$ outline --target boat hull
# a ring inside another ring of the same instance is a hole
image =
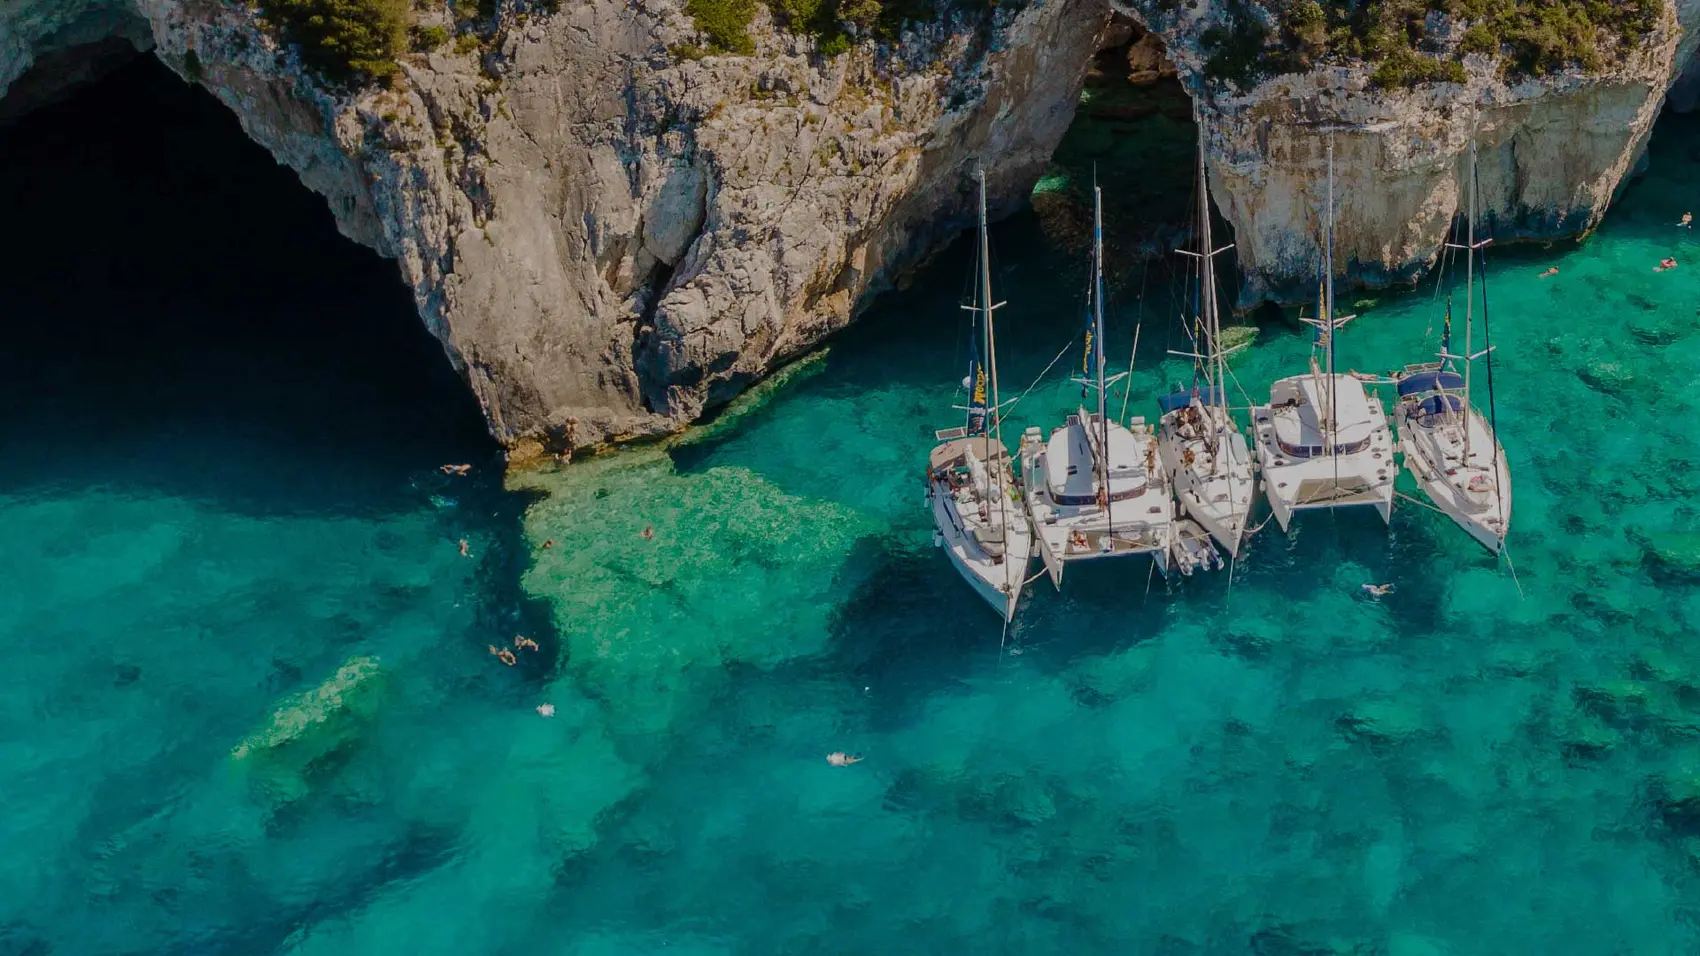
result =
[[[1364,412],[1368,417],[1358,427],[1368,426],[1368,437],[1360,440],[1362,450],[1332,455],[1311,453],[1314,457],[1300,457],[1282,447],[1276,433],[1274,406],[1268,405],[1253,407],[1254,445],[1262,477],[1263,491],[1278,524],[1285,532],[1298,512],[1344,508],[1372,508],[1386,523],[1390,522],[1397,467],[1390,424],[1379,401],[1369,395]],[[1279,380],[1276,387],[1298,379]]]
[[[1235,557],[1242,542],[1255,497],[1255,485],[1251,455],[1244,435],[1230,426],[1215,436],[1187,438],[1181,433],[1178,411],[1165,414],[1159,428],[1159,448],[1165,469],[1172,477],[1176,501],[1183,512],[1208,533],[1229,558]],[[1190,450],[1196,465],[1202,455],[1211,454],[1217,464],[1205,473],[1186,462]],[[1211,449],[1211,438],[1217,439]]]
[[[1024,439],[1020,450],[1027,517],[1046,570],[1054,586],[1060,588],[1066,565],[1081,562],[1148,556],[1163,575],[1168,576],[1173,518],[1173,501],[1166,482],[1153,485],[1150,492],[1112,506],[1109,515],[1095,506],[1058,506],[1043,485],[1048,453],[1042,440]],[[1142,515],[1145,520],[1136,520],[1128,515]]]
[[[952,565],[962,577],[1006,622],[1012,619],[1026,582],[1026,574],[1032,551],[1032,540],[1028,525],[1017,504],[1010,503],[1011,520],[1005,542],[1005,554],[998,561],[977,545],[966,532],[954,500],[942,484],[930,481],[928,493],[941,545]]]
[[[1470,467],[1454,467],[1451,474],[1440,464],[1445,455],[1444,446],[1430,430],[1413,421],[1405,406],[1401,405],[1395,414],[1405,466],[1424,493],[1437,508],[1487,550],[1496,556],[1502,553],[1511,515],[1512,489],[1509,468],[1503,449],[1478,411],[1469,408],[1466,421],[1474,448],[1487,447],[1493,449],[1487,456],[1472,450]],[[1495,493],[1472,495],[1468,490],[1468,484],[1476,475],[1490,480]]]

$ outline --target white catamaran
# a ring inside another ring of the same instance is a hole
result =
[[[1195,254],[1199,259],[1199,314],[1193,318],[1191,336],[1196,351],[1180,354],[1194,359],[1194,380],[1191,390],[1180,390],[1160,397],[1159,449],[1165,469],[1174,477],[1175,496],[1182,510],[1232,557],[1237,554],[1247,525],[1255,490],[1252,461],[1246,439],[1233,419],[1227,403],[1226,351],[1222,347],[1213,262],[1214,256],[1231,248],[1211,249],[1210,206],[1204,157],[1204,140],[1200,134],[1197,170],[1199,201],[1199,252]]]
[[[1323,246],[1324,280],[1316,319],[1303,319],[1316,328],[1308,374],[1280,379],[1272,383],[1270,404],[1253,408],[1256,451],[1262,471],[1265,493],[1279,526],[1286,531],[1295,511],[1371,505],[1386,522],[1390,519],[1396,469],[1391,431],[1385,409],[1356,376],[1335,372],[1334,339],[1337,331],[1355,316],[1336,316],[1333,291],[1333,148],[1328,146],[1328,179]],[[1319,365],[1318,351],[1323,352],[1323,364]]]
[[[1158,456],[1157,440],[1142,418],[1132,419],[1132,430],[1108,419],[1106,409],[1107,387],[1127,373],[1106,380],[1103,341],[1103,257],[1101,193],[1095,186],[1093,275],[1086,355],[1095,366],[1094,378],[1078,380],[1097,391],[1097,411],[1092,413],[1082,407],[1046,440],[1038,427],[1027,428],[1020,445],[1025,498],[1046,569],[1059,588],[1065,563],[1148,554],[1166,576],[1174,510],[1169,481]]]
[[[1451,309],[1449,300],[1441,341],[1439,361],[1407,367],[1398,377],[1399,402],[1394,413],[1405,463],[1425,493],[1437,507],[1493,554],[1502,553],[1511,515],[1512,489],[1508,464],[1492,424],[1472,402],[1472,366],[1477,359],[1487,360],[1490,414],[1492,407],[1492,343],[1472,354],[1476,252],[1492,240],[1475,241],[1475,225],[1478,214],[1476,146],[1472,140],[1466,243],[1462,247],[1450,243],[1447,247],[1467,255],[1465,293],[1465,335],[1463,355],[1451,353]],[[1484,321],[1486,312],[1485,276],[1483,272]],[[1463,363],[1463,374],[1456,371],[1458,361]]]
[[[963,307],[974,313],[974,334],[970,338],[969,399],[965,426],[936,432],[939,443],[930,453],[927,471],[927,495],[936,521],[937,539],[958,571],[1007,621],[1012,618],[1025,582],[1033,542],[1026,515],[1014,499],[1016,488],[1009,455],[1002,440],[993,315],[990,280],[990,261],[986,214],[985,175],[979,172],[979,255],[976,305]]]

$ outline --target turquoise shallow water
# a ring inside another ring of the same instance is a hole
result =
[[[1165,953],[1694,953],[1700,861],[1700,546],[1692,503],[1700,261],[1673,223],[1690,202],[1700,124],[1666,121],[1652,167],[1587,244],[1490,252],[1501,428],[1516,477],[1515,581],[1444,520],[1400,506],[1390,530],[1353,516],[1305,520],[1292,537],[1262,531],[1235,574],[1148,586],[1143,568],[1072,574],[1064,593],[1037,583],[1000,652],[998,625],[932,547],[917,471],[960,373],[957,297],[969,250],[957,247],[829,348],[677,446],[645,448],[496,484],[493,450],[381,264],[336,241],[315,201],[235,144],[220,181],[193,173],[210,118],[137,76],[32,127],[36,150],[0,141],[0,183],[40,232],[9,250],[0,517],[0,953],[490,953],[1067,951]],[[1082,263],[1044,247],[1029,216],[997,227],[1005,383],[1029,382],[1074,332]],[[1344,364],[1380,370],[1426,354],[1439,314],[1427,294],[1374,297],[1339,341]],[[1181,373],[1157,359],[1171,339],[1169,279],[1126,277],[1114,314],[1112,354],[1126,354],[1146,288],[1135,403]],[[1277,319],[1234,368],[1253,393],[1303,363],[1305,335]],[[131,189],[106,143],[86,139],[131,97],[166,99],[182,111],[119,129],[150,189]],[[1021,401],[1014,424],[1051,424],[1079,392],[1054,378]],[[542,643],[508,669],[485,651],[518,632]],[[19,181],[71,178],[81,205]],[[1361,599],[1364,581],[1397,583],[1383,602]],[[445,460],[479,465],[467,480],[436,473]],[[825,764],[832,749],[866,755],[851,769]],[[1666,253],[1686,262],[1674,273],[1650,271]]]

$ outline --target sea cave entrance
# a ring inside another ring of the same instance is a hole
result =
[[[0,447],[8,447],[8,471],[56,472],[83,466],[100,475],[124,455],[170,472],[171,479],[211,484],[217,474],[281,486],[333,473],[341,480],[393,480],[393,468],[362,468],[359,463],[494,452],[473,398],[420,322],[393,265],[338,234],[326,204],[245,135],[235,117],[210,95],[144,55],[0,128],[0,207],[8,211],[0,241],[0,329]]]
[[[1197,133],[1191,98],[1180,81],[1160,37],[1118,13],[1111,24],[1089,66],[1074,119],[1032,195],[1033,205],[1048,238],[1066,248],[1086,247],[1090,242],[1092,184],[1095,180],[1103,191],[1107,261],[1125,263],[1163,257],[1191,234],[1196,198],[1194,176]]]

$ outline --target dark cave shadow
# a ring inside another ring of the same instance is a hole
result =
[[[8,338],[0,353],[0,444],[9,464],[4,486],[13,491],[103,485],[115,480],[259,514],[316,510],[383,512],[409,482],[423,498],[441,484],[431,470],[445,459],[495,466],[498,451],[469,392],[420,321],[393,264],[339,235],[324,202],[244,135],[233,113],[147,57],[0,132],[0,207],[9,226],[0,236],[0,277],[9,305],[0,321]]]

